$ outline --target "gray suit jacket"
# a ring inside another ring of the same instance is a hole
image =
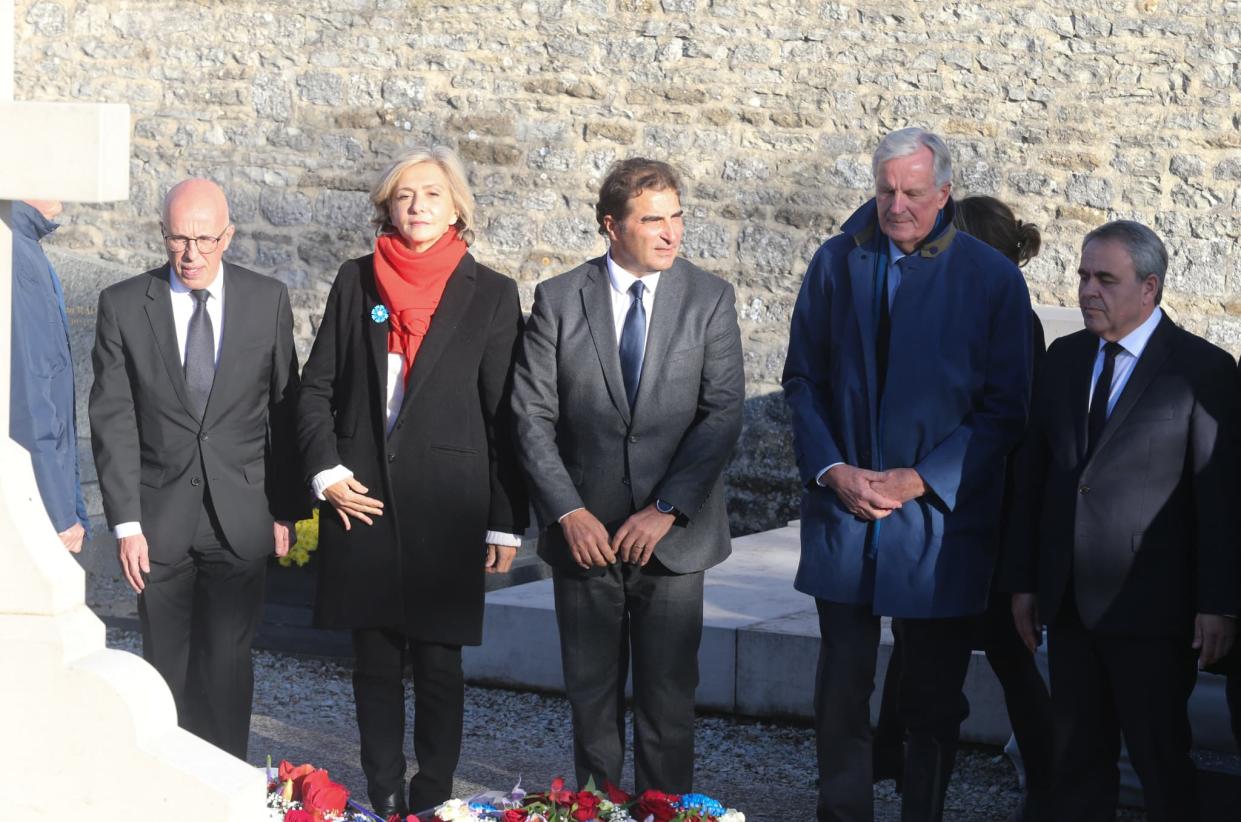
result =
[[[241,557],[255,559],[273,550],[272,519],[295,520],[308,514],[308,499],[299,475],[293,418],[298,384],[298,365],[292,337],[292,315],[286,286],[275,280],[225,262],[225,298],[221,346],[215,378],[203,420],[191,411],[173,319],[167,265],[110,286],[100,293],[93,356],[94,378],[89,404],[93,450],[109,528],[126,521],[140,521],[153,562],[173,563],[189,550],[205,490],[209,490],[229,545]]]
[[[584,506],[612,532],[633,512],[661,498],[684,514],[655,550],[655,557],[676,574],[702,571],[727,558],[731,545],[721,476],[740,433],[744,387],[743,361],[732,285],[681,259],[661,275],[654,299],[636,405],[631,413],[623,385],[605,258],[598,258],[538,285],[515,374],[513,396],[519,452],[543,529],[538,552],[546,562],[566,570],[576,569],[558,523],[559,516]]]

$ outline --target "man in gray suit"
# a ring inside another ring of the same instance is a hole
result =
[[[624,751],[624,690],[631,658],[633,663],[635,778],[638,791],[690,792],[693,778],[694,696],[698,680],[697,653],[702,631],[703,572],[728,557],[731,545],[721,476],[740,431],[745,377],[732,285],[677,257],[684,230],[677,173],[665,163],[635,157],[612,166],[601,188],[595,216],[610,244],[609,253],[539,285],[516,370],[513,397],[520,453],[543,529],[538,554],[551,565],[566,687],[572,709],[577,782],[619,783]]]
[[[137,593],[144,657],[162,674],[173,694],[181,726],[241,758],[246,756],[253,682],[250,645],[261,616],[267,555],[286,553],[295,540],[293,522],[307,513],[292,422],[298,383],[289,298],[283,283],[221,261],[233,235],[224,192],[213,182],[195,178],[176,185],[165,198],[161,227],[169,263],[106,288],[100,295],[93,360],[95,378],[89,404],[93,448],[108,524],[113,529],[124,576]]]

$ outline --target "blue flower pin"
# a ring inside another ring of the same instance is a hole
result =
[[[379,304],[372,308],[370,315],[374,323],[381,323],[385,322],[389,319],[390,313],[386,306]]]

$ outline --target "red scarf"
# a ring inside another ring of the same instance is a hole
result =
[[[389,316],[388,351],[404,355],[402,379],[407,381],[415,357],[429,328],[432,317],[440,301],[449,278],[467,252],[467,245],[458,235],[456,227],[451,227],[436,243],[424,252],[418,253],[406,246],[398,234],[384,234],[376,238],[374,261],[377,289]]]

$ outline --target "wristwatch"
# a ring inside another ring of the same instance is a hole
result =
[[[661,499],[657,499],[654,504],[657,511],[663,514],[679,515],[678,510],[672,505]]]

